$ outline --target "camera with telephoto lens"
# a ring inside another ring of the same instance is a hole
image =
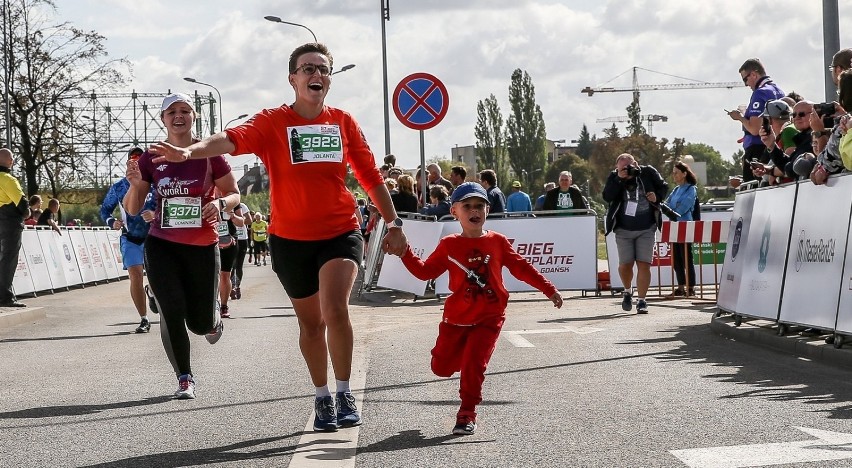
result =
[[[680,218],[680,214],[676,212],[664,202],[659,202],[658,207],[663,215],[665,215],[668,219],[672,221],[676,221]]]
[[[641,171],[639,167],[634,165],[630,165],[625,167],[626,173],[628,177],[636,177],[640,175]]]
[[[821,117],[834,115],[835,111],[835,106],[833,102],[827,102],[825,103],[814,104],[813,108],[817,115]]]

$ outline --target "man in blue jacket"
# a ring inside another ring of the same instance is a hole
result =
[[[653,258],[656,230],[660,228],[662,222],[659,209],[659,202],[665,199],[669,186],[653,166],[640,166],[631,154],[624,153],[617,157],[615,170],[610,173],[606,182],[603,193],[603,199],[609,204],[605,221],[605,236],[614,231],[619,259],[618,272],[625,289],[622,304],[623,311],[630,311],[632,307],[632,284],[634,263],[637,269],[636,287],[638,296],[637,307],[637,314],[647,314],[648,308],[645,298],[651,279],[650,267]]]
[[[110,228],[121,231],[120,246],[124,269],[128,271],[130,282],[130,289],[131,297],[141,320],[139,326],[135,329],[136,333],[147,333],[150,329],[150,322],[147,316],[146,305],[146,293],[143,286],[144,242],[149,230],[149,222],[152,217],[155,206],[153,194],[148,194],[142,211],[136,216],[132,216],[126,213],[121,203],[129,188],[129,181],[123,177],[110,188],[102,204],[100,212],[101,217]],[[128,160],[137,160],[143,153],[143,149],[135,147],[128,152]],[[114,210],[117,206],[120,211],[120,219],[113,217]],[[151,303],[152,311],[156,311],[156,305]]]

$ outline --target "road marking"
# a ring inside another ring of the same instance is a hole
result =
[[[360,426],[340,430],[336,432],[313,432],[314,413],[311,409],[303,434],[300,438],[289,466],[291,468],[335,467],[346,468],[354,468],[356,451],[360,430]],[[356,347],[353,352],[353,360],[350,381],[350,385],[358,407],[363,415],[363,398],[368,360],[366,352],[363,348]],[[329,375],[330,389],[334,394],[334,375]]]
[[[816,438],[815,440],[702,448],[669,451],[691,468],[740,468],[811,462],[819,461],[852,459],[852,446],[852,434],[822,430],[804,427],[795,427]]]
[[[566,326],[561,328],[553,329],[526,330],[510,331],[503,331],[501,334],[504,338],[516,347],[524,348],[535,347],[530,341],[519,335],[528,334],[539,334],[560,333],[564,333],[568,332],[578,334],[586,334],[599,332],[605,330],[601,328],[587,327],[578,327]]]

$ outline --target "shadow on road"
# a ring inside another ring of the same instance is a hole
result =
[[[0,419],[29,419],[68,416],[80,416],[100,413],[107,410],[116,409],[138,407],[164,403],[174,399],[170,396],[157,396],[134,401],[119,402],[107,404],[93,405],[77,405],[55,406],[40,407],[0,413]]]
[[[219,447],[145,455],[91,465],[84,465],[90,468],[115,468],[152,467],[171,468],[233,462],[263,459],[292,455],[299,446],[291,445],[247,452],[238,450],[244,450],[255,447],[301,436],[304,432],[300,431],[288,435],[243,441]],[[327,443],[327,441],[316,441],[320,443]]]

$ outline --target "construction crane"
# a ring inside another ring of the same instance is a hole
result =
[[[587,86],[580,91],[591,97],[594,93],[613,92],[633,92],[633,101],[638,104],[640,91],[671,90],[699,89],[722,88],[726,88],[730,89],[742,87],[743,83],[737,81],[729,82],[707,82],[661,73],[662,74],[685,80],[693,81],[689,83],[661,84],[653,85],[638,85],[637,70],[640,69],[655,73],[660,73],[655,71],[633,66],[632,68],[633,84],[631,87],[593,87]]]
[[[653,135],[653,123],[658,121],[663,122],[667,122],[669,117],[662,115],[650,114],[640,116],[642,120],[648,122],[648,135],[651,136]],[[601,118],[596,120],[597,123],[605,123],[628,122],[631,120],[628,116],[620,116],[616,117]]]

